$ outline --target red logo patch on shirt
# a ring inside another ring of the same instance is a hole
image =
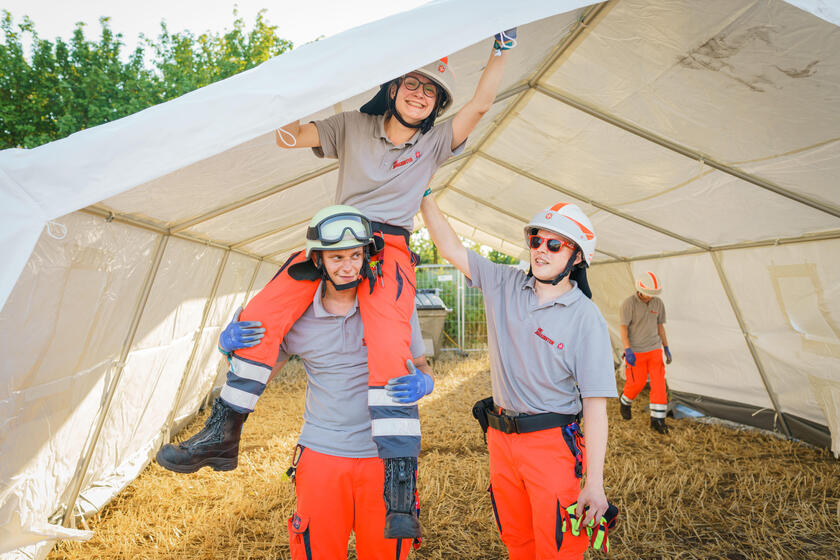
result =
[[[658,312],[654,310],[650,310],[650,313],[657,314]]]
[[[412,160],[414,159],[410,157],[406,159],[401,161],[395,161],[392,167],[392,169],[396,169],[397,168],[405,165],[415,160]]]
[[[533,333],[538,337],[553,346],[555,345],[554,341],[546,335],[543,332],[542,328],[540,327]],[[556,348],[562,350],[566,346],[561,342],[556,343],[556,347]]]

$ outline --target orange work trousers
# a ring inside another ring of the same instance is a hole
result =
[[[635,366],[626,365],[626,380],[623,392],[624,396],[629,400],[635,399],[644,387],[649,377],[650,380],[650,404],[668,405],[665,377],[665,368],[662,356],[664,352],[660,349],[645,352],[635,353],[636,359]]]
[[[575,476],[576,459],[565,442],[561,427],[521,434],[506,434],[491,427],[486,431],[490,460],[490,493],[498,530],[511,560],[582,559],[589,542],[584,529],[578,536],[573,536],[570,531],[563,533],[558,508],[563,509],[576,502],[581,489],[581,480]]]
[[[296,468],[295,486],[297,502],[295,514],[288,521],[289,538],[292,560],[342,559],[347,557],[348,540],[351,530],[355,532],[357,557],[361,560],[405,560],[411,547],[411,539],[384,539],[385,501],[383,496],[384,468],[381,458],[346,458],[323,454],[308,448],[303,450]]]
[[[406,236],[379,232],[385,240],[385,247],[375,258],[381,259],[382,278],[377,278],[373,292],[365,279],[358,286],[360,314],[364,324],[365,340],[368,349],[369,387],[383,387],[389,379],[407,374],[405,363],[412,358],[410,349],[411,333],[410,320],[415,304],[414,262],[410,251],[406,231]],[[259,345],[235,351],[235,355],[247,361],[271,368],[275,365],[281,342],[291,327],[310,305],[319,285],[319,280],[295,280],[288,273],[290,267],[305,260],[305,253],[301,252],[292,256],[280,271],[247,305],[240,315],[240,321],[261,321],[266,332]]]

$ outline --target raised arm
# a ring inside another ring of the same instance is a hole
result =
[[[503,47],[498,56],[494,50],[482,74],[473,97],[458,112],[453,119],[453,133],[451,149],[454,149],[461,145],[472,132],[479,121],[491,108],[499,88],[504,72],[509,50],[515,43],[509,42],[507,47]],[[516,37],[516,29],[511,29],[502,34],[497,35],[497,46],[501,37]]]
[[[315,123],[308,123],[301,125],[300,121],[294,121],[274,131],[276,145],[281,148],[310,148],[320,146],[320,137]]]
[[[440,254],[466,276],[470,279],[470,274],[467,249],[463,245],[455,232],[436,204],[432,195],[424,197],[420,207],[424,222],[430,234],[431,238],[437,247]]]

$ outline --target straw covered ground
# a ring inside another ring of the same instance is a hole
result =
[[[840,559],[840,463],[825,451],[763,434],[685,420],[669,420],[673,432],[664,438],[651,432],[640,404],[632,422],[619,419],[616,400],[609,405],[611,434],[606,469],[607,496],[622,509],[618,527],[611,537],[613,559]],[[265,392],[255,413],[246,421],[239,469],[222,474],[204,469],[193,475],[172,474],[153,463],[90,523],[96,535],[85,543],[61,543],[50,555],[51,560],[113,559],[284,559],[289,557],[286,523],[294,508],[293,486],[280,478],[288,466],[301,422],[305,377],[299,362],[294,362]],[[424,436],[420,467],[420,487],[424,543],[411,559],[496,559],[507,558],[493,521],[489,496],[487,451],[471,412],[473,402],[489,394],[488,360],[483,356],[436,363],[436,391],[421,403],[421,419]],[[179,436],[185,438],[200,428],[207,414],[207,410]],[[588,560],[604,556],[588,551]]]

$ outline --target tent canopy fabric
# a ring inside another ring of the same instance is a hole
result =
[[[61,524],[79,513],[95,511],[138,474],[174,429],[195,412],[216,381],[220,364],[214,341],[236,307],[267,282],[288,253],[302,246],[304,225],[317,209],[333,202],[338,165],[304,150],[278,150],[272,129],[298,118],[306,121],[361,107],[384,81],[446,55],[456,76],[454,112],[470,98],[489,54],[493,33],[518,24],[519,36],[495,104],[468,140],[464,153],[444,164],[431,183],[435,198],[460,235],[512,255],[525,257],[521,227],[536,212],[559,201],[577,202],[591,218],[599,243],[590,277],[596,301],[610,324],[619,356],[618,311],[637,271],[653,270],[662,281],[674,361],[668,370],[669,387],[679,399],[724,417],[735,414],[787,435],[840,449],[840,267],[840,153],[840,9],[822,0],[611,1],[599,4],[571,0],[503,1],[451,0],[434,2],[296,49],[247,72],[122,119],[31,150],[0,151],[0,242],[6,262],[0,274],[0,338],[4,359],[0,389],[0,554],[3,558],[42,557],[56,538],[87,536]]]

